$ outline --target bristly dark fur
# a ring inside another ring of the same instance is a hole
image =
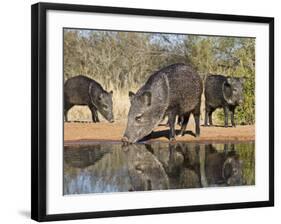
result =
[[[166,114],[168,117],[170,129],[170,139],[174,140],[175,136],[175,132],[174,128],[176,116],[183,117],[181,134],[184,134],[190,113],[194,114],[196,126],[196,135],[200,135],[200,126],[199,122],[202,87],[202,82],[199,75],[189,65],[181,64],[173,64],[158,71],[151,75],[145,84],[139,89],[135,95],[130,93],[131,106],[129,111],[127,127],[124,136],[124,141],[135,142],[139,140],[150,133],[154,129]]]
[[[205,92],[204,90],[205,98],[205,125],[213,125],[212,120],[212,112],[218,108],[223,108],[225,115],[225,126],[228,126],[228,111],[231,111],[231,118],[232,126],[235,126],[234,117],[235,109],[238,105],[242,103],[243,99],[243,78],[226,77],[221,75],[209,75],[205,82]]]
[[[69,79],[65,82],[64,87],[64,111],[65,121],[68,121],[67,114],[70,108],[71,108],[75,105],[87,105],[91,111],[92,115],[93,122],[99,122],[97,111],[99,111],[108,121],[113,122],[114,118],[113,114],[112,101],[112,91],[110,92],[105,91],[99,83],[94,80],[82,75],[80,75]]]

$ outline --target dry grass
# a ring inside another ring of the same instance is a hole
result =
[[[68,117],[69,121],[75,121],[88,122],[92,121],[91,113],[90,109],[86,106],[73,106],[68,112]],[[100,116],[99,116],[100,118],[102,117]]]
[[[130,103],[128,95],[128,91],[127,93],[123,92],[115,91],[113,95],[113,111],[115,118],[115,120],[119,121],[120,120],[124,120],[127,118],[128,110],[129,112]]]

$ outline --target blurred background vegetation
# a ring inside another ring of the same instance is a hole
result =
[[[106,90],[114,90],[114,113],[117,120],[122,120],[126,118],[130,104],[128,97],[128,90],[135,91],[141,87],[152,73],[168,65],[175,63],[185,63],[193,65],[204,81],[208,74],[222,74],[228,76],[241,77],[245,77],[245,100],[243,104],[237,108],[236,117],[238,124],[255,124],[255,118],[255,38],[227,37],[172,34],[148,33],[134,32],[121,32],[90,30],[72,29],[64,29],[64,80],[82,74],[90,77],[101,83]],[[71,114],[79,120],[82,118],[91,120],[90,113],[86,107],[74,107]],[[217,110],[214,115],[214,120],[222,125],[223,122],[223,115],[222,110]],[[204,117],[204,95],[202,98],[202,121]]]

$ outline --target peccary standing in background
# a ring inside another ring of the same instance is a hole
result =
[[[205,126],[207,126],[209,121],[209,125],[213,125],[212,120],[212,114],[215,109],[219,108],[223,108],[225,117],[225,127],[229,126],[228,125],[228,112],[231,111],[231,122],[233,127],[235,127],[234,117],[235,109],[237,106],[243,103],[243,84],[244,80],[243,78],[227,77],[220,75],[209,75],[206,80],[205,83]]]
[[[169,136],[170,140],[175,140],[175,122],[176,116],[182,116],[183,118],[181,130],[181,134],[184,134],[190,113],[193,113],[196,125],[196,136],[199,136],[200,132],[200,109],[202,89],[202,83],[199,76],[190,66],[183,64],[173,64],[158,71],[151,75],[145,84],[138,90],[136,94],[129,92],[129,94],[131,105],[128,116],[127,128],[122,139],[123,141],[132,143],[136,142],[151,133],[151,132],[161,121],[165,115],[167,115],[170,129]]]
[[[97,111],[99,111],[104,117],[104,118],[110,122],[114,122],[113,109],[112,97],[113,91],[108,92],[104,90],[100,84],[94,80],[89,78],[85,76],[80,75],[69,79],[65,82],[64,87],[64,111],[65,121],[68,122],[67,114],[70,108],[71,108],[75,105],[87,105],[91,111],[92,117],[93,122],[99,122]]]

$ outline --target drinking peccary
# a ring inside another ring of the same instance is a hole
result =
[[[234,116],[235,109],[238,105],[243,103],[243,85],[244,79],[235,77],[227,77],[220,75],[209,75],[205,82],[205,126],[207,126],[209,121],[209,125],[213,125],[212,120],[212,114],[215,109],[219,108],[223,108],[225,117],[225,127],[229,126],[228,125],[228,112],[231,111],[231,122],[233,127],[235,127]]]
[[[64,111],[65,121],[68,122],[67,114],[70,108],[76,105],[87,105],[91,111],[92,117],[93,122],[99,122],[97,111],[99,111],[104,117],[104,118],[110,122],[114,121],[113,111],[112,113],[113,108],[112,97],[113,91],[108,92],[104,90],[100,84],[94,80],[89,78],[85,76],[80,75],[69,79],[65,82],[64,87]]]
[[[200,108],[202,89],[202,83],[199,76],[190,66],[183,64],[173,64],[158,71],[151,75],[145,84],[138,90],[136,94],[129,92],[129,94],[131,105],[128,116],[127,128],[122,139],[123,141],[132,143],[136,142],[151,133],[151,132],[162,120],[165,115],[167,115],[170,129],[169,136],[170,140],[175,140],[175,120],[177,115],[184,118],[181,129],[181,135],[185,132],[186,127],[190,113],[193,113],[196,125],[196,136],[199,136],[200,132]]]

